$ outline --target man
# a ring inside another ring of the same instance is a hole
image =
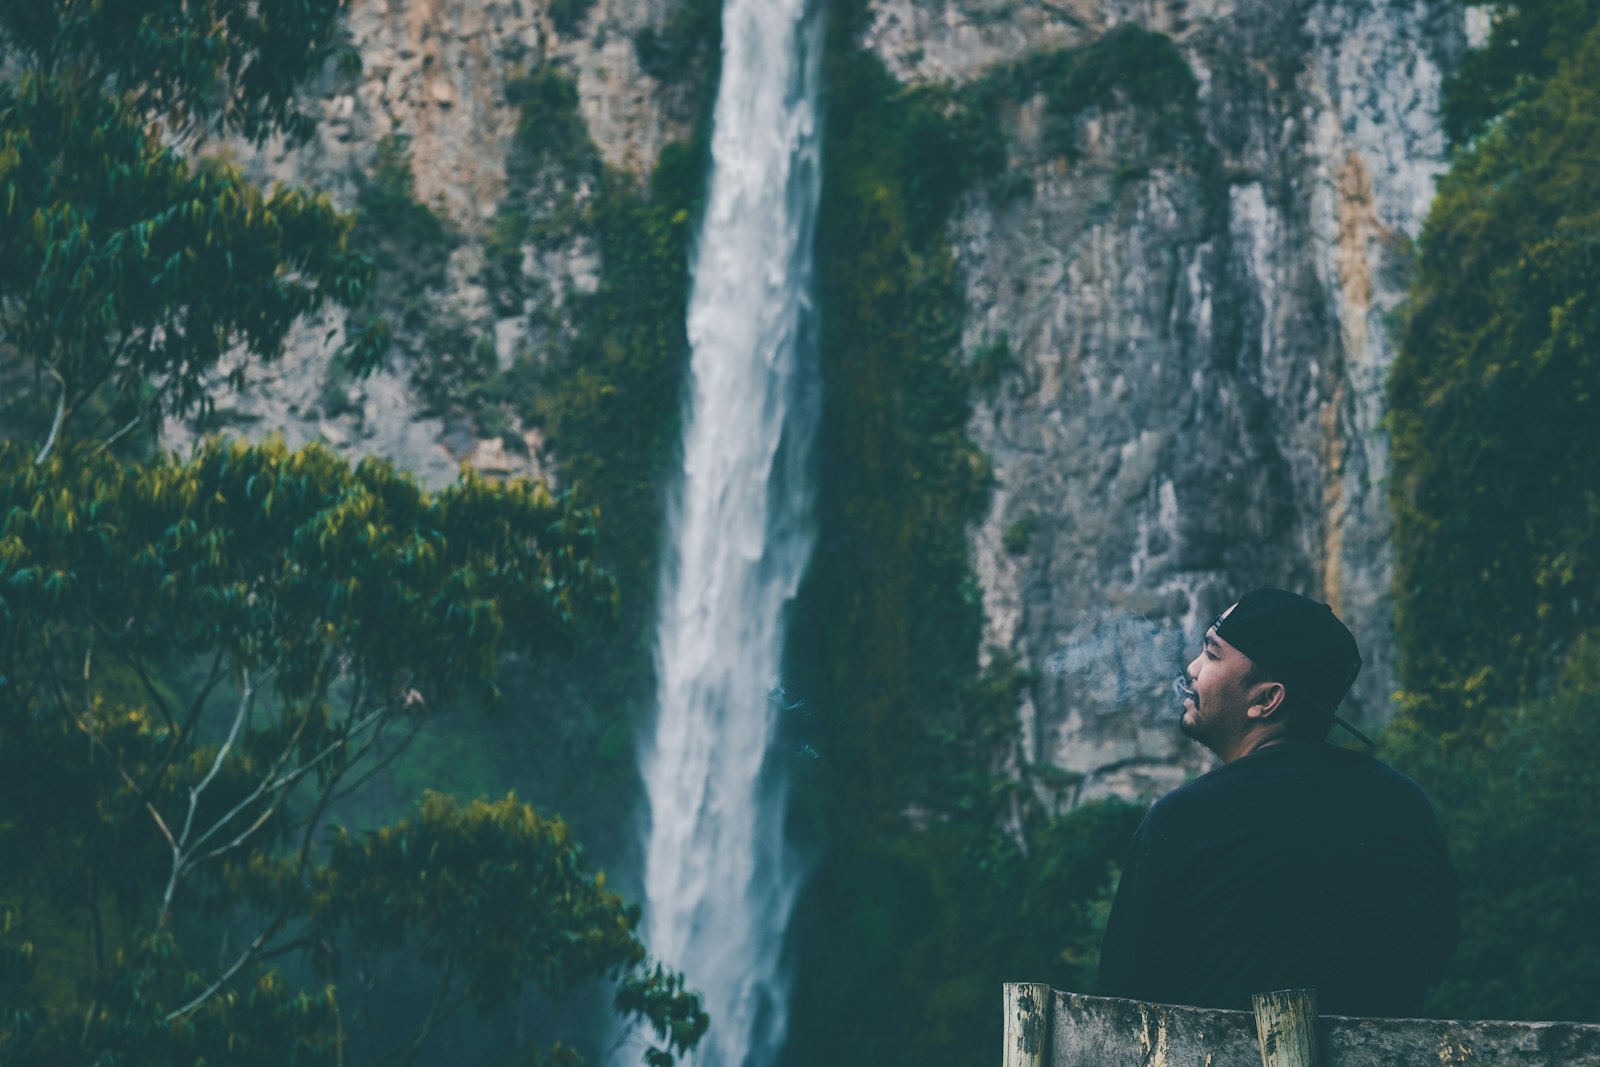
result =
[[[1315,988],[1324,1014],[1415,1016],[1428,986],[1438,980],[1459,936],[1454,877],[1430,802],[1415,782],[1367,755],[1329,745],[1323,740],[1361,663],[1355,640],[1328,606],[1278,589],[1252,591],[1216,619],[1205,635],[1202,652],[1187,668],[1182,731],[1221,758],[1223,765],[1165,796],[1152,807],[1135,835],[1104,936],[1100,969],[1100,994],[1159,1002],[1248,1010],[1254,993],[1293,988]]]

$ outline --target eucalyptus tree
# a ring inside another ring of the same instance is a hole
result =
[[[668,1064],[697,1043],[707,1019],[680,976],[649,959],[635,931],[639,912],[588,871],[566,827],[510,797],[464,803],[432,794],[399,823],[361,834],[329,826],[329,809],[367,780],[431,712],[474,690],[491,700],[501,658],[542,654],[570,643],[579,623],[615,614],[616,586],[595,564],[595,514],[537,484],[464,479],[433,495],[380,460],[352,466],[326,449],[210,440],[188,457],[127,458],[114,444],[131,430],[203,408],[218,368],[277,358],[293,323],[327,305],[354,305],[371,281],[371,264],[349,245],[351,218],[304,189],[257,187],[234,164],[195,152],[208,137],[304,139],[312,123],[296,106],[295,85],[333,51],[340,0],[0,0],[0,553],[0,1063],[307,1064],[414,1060],[437,1024],[466,1003],[488,1008],[602,977],[616,983],[616,1006],[656,1032],[647,1061]],[[406,1034],[353,1035],[372,976],[409,951],[431,968],[435,989]],[[381,326],[346,341],[346,365],[371,368],[385,347]],[[562,1047],[514,1052],[534,1062],[577,1063]]]

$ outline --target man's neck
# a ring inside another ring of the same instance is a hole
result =
[[[1258,751],[1290,740],[1286,732],[1280,729],[1268,729],[1259,731],[1252,731],[1239,739],[1229,751],[1218,751],[1217,755],[1226,764]]]

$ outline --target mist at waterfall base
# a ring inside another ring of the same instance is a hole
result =
[[[1134,714],[1175,725],[1183,714],[1182,695],[1176,684],[1197,649],[1181,627],[1158,624],[1141,615],[1104,608],[1091,614],[1044,663],[1045,673],[1068,682],[1077,701],[1103,715]]]
[[[712,1024],[694,1057],[704,1067],[762,1067],[775,1061],[785,1036],[790,1001],[784,937],[806,871],[784,836],[787,783],[774,743],[785,698],[771,698],[784,650],[786,616],[808,563],[814,535],[811,450],[819,408],[814,327],[809,314],[812,246],[820,179],[816,100],[821,40],[819,12],[806,0],[727,0],[723,9],[723,63],[714,114],[709,196],[692,261],[688,324],[692,369],[684,419],[682,474],[669,503],[656,640],[657,726],[640,762],[650,812],[645,861],[645,940],[653,954],[678,970],[702,996]]]

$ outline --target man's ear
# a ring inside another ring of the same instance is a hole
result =
[[[1286,688],[1282,683],[1273,681],[1259,683],[1256,687],[1247,710],[1247,718],[1266,721],[1276,721],[1282,718],[1282,710],[1286,694]]]

